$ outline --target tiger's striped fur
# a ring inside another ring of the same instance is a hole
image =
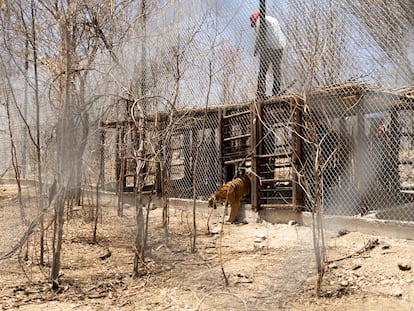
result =
[[[215,193],[210,196],[209,201],[209,207],[216,208],[217,204],[221,203],[226,202],[226,198],[230,204],[231,208],[230,216],[227,222],[233,223],[235,219],[240,206],[240,200],[245,194],[250,193],[251,187],[251,173],[246,173],[240,177],[228,182],[218,189]]]

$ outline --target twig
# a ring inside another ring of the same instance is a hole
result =
[[[213,208],[210,208],[209,217],[208,215],[207,224],[207,231],[209,235],[210,233],[210,228],[209,224],[211,216],[213,212]]]
[[[224,270],[223,260],[222,253],[222,246],[223,228],[224,224],[225,212],[228,207],[228,190],[227,193],[225,207],[223,210],[223,215],[221,223],[221,228],[219,234],[219,257],[221,270],[225,281],[225,285],[229,287],[229,283],[228,278]]]
[[[6,168],[4,172],[0,173],[0,178],[1,178],[7,173],[10,168],[10,166]]]
[[[9,258],[21,248],[34,231],[38,223],[37,219],[33,221],[32,221],[24,234],[21,238],[17,245],[14,246],[9,252],[5,254],[0,257],[0,260],[8,259]]]
[[[327,264],[340,261],[351,258],[355,256],[360,255],[363,253],[372,249],[376,247],[375,246],[379,244],[378,239],[374,238],[373,239],[369,239],[367,243],[363,247],[352,254],[336,259],[332,260],[326,261]]]

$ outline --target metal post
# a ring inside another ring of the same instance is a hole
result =
[[[257,35],[257,46],[258,50],[259,64],[260,64],[262,60],[260,59],[263,57],[262,53],[264,46],[265,42],[266,24],[265,20],[266,8],[266,1],[264,0],[260,0],[259,7],[259,16],[260,24],[259,31]],[[263,99],[265,94],[264,94],[260,94],[260,90],[259,86],[262,82],[260,81],[260,77],[265,77],[266,72],[265,74],[266,69],[259,65],[259,70],[257,84],[258,85],[256,97],[259,99]],[[266,87],[266,83],[264,82],[264,93],[265,93]]]
[[[223,117],[225,114],[225,109],[221,108],[219,108],[218,113],[218,128],[219,142],[218,151],[219,157],[218,176],[218,180],[216,185],[214,186],[219,186],[223,184],[224,184],[224,178],[223,174],[224,164],[224,134]]]

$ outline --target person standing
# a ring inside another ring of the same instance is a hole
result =
[[[274,96],[279,95],[281,84],[281,64],[283,53],[287,43],[287,39],[282,31],[277,19],[269,15],[265,15],[264,31],[260,32],[261,23],[259,12],[253,12],[250,17],[251,27],[255,29],[256,35],[254,54],[259,56],[259,73],[258,82],[257,97],[261,99],[265,99],[266,87],[266,75],[271,66],[272,67],[273,75],[273,82],[272,95]],[[259,35],[263,32],[263,36]]]

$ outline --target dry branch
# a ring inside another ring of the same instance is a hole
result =
[[[335,262],[341,261],[347,259],[357,256],[358,256],[376,247],[379,243],[378,239],[376,238],[372,238],[367,241],[363,247],[352,254],[336,259],[330,260],[325,262],[328,264]]]
[[[34,220],[30,223],[28,228],[20,240],[9,252],[5,254],[0,257],[0,260],[4,260],[9,258],[13,256],[24,244],[28,239],[34,231],[38,224],[38,219],[37,219],[35,220]]]

